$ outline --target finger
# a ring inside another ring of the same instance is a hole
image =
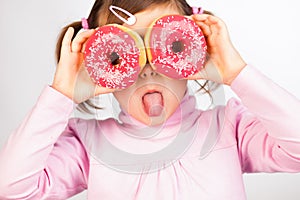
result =
[[[77,82],[79,83],[80,82],[85,87],[85,91],[91,91],[91,94],[88,96],[90,97],[99,96],[97,95],[103,94],[110,93],[115,91],[115,89],[106,88],[95,84],[95,83],[91,78],[88,73],[86,68],[84,62],[83,62],[80,69],[79,74],[77,78]]]
[[[207,14],[196,14],[192,16],[195,21],[203,22],[208,25],[211,25],[216,23],[221,20],[218,17]]]
[[[203,79],[208,80],[210,79],[208,73],[207,69],[205,68],[202,69],[196,73],[192,75],[187,78],[189,80],[199,80]]]
[[[214,17],[212,16],[206,19],[208,20],[205,21],[195,21],[195,23],[199,26],[203,33],[205,37],[209,38],[209,37],[214,35],[215,36],[226,36],[228,35],[227,28],[224,22],[221,20],[217,18],[215,19],[211,19]]]
[[[200,71],[199,73],[199,77],[202,79],[213,81],[219,83],[223,83],[223,76],[221,72],[215,64],[210,60],[205,64],[205,68]]]
[[[87,40],[94,32],[95,30],[93,29],[89,29],[91,30],[88,30],[78,33],[74,39],[72,43],[72,52],[81,52],[81,51],[83,47],[83,45]]]
[[[213,33],[212,29],[217,22],[217,18],[213,16],[206,14],[197,14],[192,16],[195,22],[201,29],[204,35],[207,37]]]
[[[69,27],[66,32],[64,36],[62,41],[61,54],[67,52],[71,52],[71,46],[72,38],[74,34],[74,28],[70,27]]]
[[[211,30],[210,26],[209,26],[202,22],[196,21],[195,23],[199,26],[203,33],[205,37],[209,37],[207,36],[211,35]]]
[[[88,84],[86,85],[89,85],[94,88],[94,92],[92,96],[97,96],[101,94],[105,94],[114,92],[117,89],[114,89],[103,87],[99,85],[95,84],[95,83],[91,78],[88,73],[84,63],[84,61],[81,66],[80,72],[81,76],[80,74],[82,80]]]
[[[188,77],[188,80],[201,80],[201,79],[213,81],[219,83],[223,83],[223,77],[222,73],[211,59],[209,59],[205,64],[204,68],[202,69],[192,76]]]
[[[193,20],[198,21],[203,21],[207,20],[207,19],[209,15],[207,14],[194,14],[191,16]]]

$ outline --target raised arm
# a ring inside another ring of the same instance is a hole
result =
[[[232,125],[232,130],[236,135],[241,160],[244,172],[266,171],[270,172],[275,171],[279,171],[300,172],[300,127],[298,124],[300,121],[300,101],[295,97],[280,87],[253,67],[247,65],[231,42],[225,23],[216,16],[203,14],[199,15],[193,15],[193,18],[202,30],[206,38],[209,57],[204,69],[190,79],[206,79],[225,84],[230,86],[241,99],[243,106],[234,101],[230,101],[226,109],[227,122]]]
[[[64,199],[83,190],[86,186],[86,182],[88,174],[88,158],[84,148],[73,131],[68,128],[68,121],[69,117],[72,112],[74,104],[71,100],[50,87],[46,87],[35,106],[25,119],[17,130],[12,134],[4,147],[0,152],[0,199],[39,199],[47,197],[51,197],[57,199]]]
[[[74,103],[80,103],[96,95],[104,93],[111,92],[112,90],[96,86],[88,76],[84,66],[83,57],[84,44],[87,40],[94,32],[94,30],[90,30],[79,33],[72,39],[74,35],[74,28],[67,28],[62,41],[60,53],[60,57],[52,86],[45,89],[34,107],[18,129],[11,135],[8,141],[0,153],[0,199],[40,199],[45,198],[60,199],[64,199],[83,190],[86,186],[89,166],[88,157],[84,147],[76,135],[76,131],[68,126],[69,117],[73,109]]]
[[[300,172],[300,127],[298,124],[300,121],[300,100],[276,84],[261,73],[256,69],[248,65],[232,83],[231,87],[240,98],[245,108],[236,106],[232,101],[231,106],[231,111],[229,111],[229,117],[236,131],[238,142],[239,151],[244,171],[247,172]]]

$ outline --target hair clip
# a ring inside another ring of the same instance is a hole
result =
[[[109,8],[112,13],[122,21],[127,24],[130,25],[134,25],[136,22],[136,17],[132,14],[126,10],[123,9],[119,7],[111,5]],[[126,19],[119,15],[114,9],[118,10],[122,12],[128,16],[128,19]]]
[[[202,7],[199,7],[200,1],[201,0],[186,0],[186,1],[190,6],[191,7],[192,7],[193,14],[203,14],[204,11]]]
[[[82,18],[81,22],[82,24],[82,28],[85,30],[89,29],[89,27],[88,22],[86,18]]]
[[[192,7],[193,11],[193,14],[203,14],[204,11],[202,7]]]

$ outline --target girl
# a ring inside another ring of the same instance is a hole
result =
[[[52,85],[45,88],[37,103],[18,129],[13,133],[0,153],[0,199],[66,199],[88,188],[88,199],[218,199],[241,200],[246,198],[242,181],[242,174],[256,172],[300,172],[300,128],[296,125],[299,121],[300,101],[275,84],[253,67],[246,63],[232,45],[225,24],[218,18],[207,13],[191,16],[204,33],[208,46],[209,59],[202,71],[190,78],[195,80],[204,79],[227,85],[240,97],[241,103],[233,98],[226,105],[205,111],[195,109],[195,98],[188,95],[187,80],[170,79],[158,73],[148,63],[143,69],[136,83],[127,89],[117,91],[97,86],[90,79],[84,67],[82,54],[85,43],[97,27],[112,23],[118,23],[136,31],[143,37],[146,29],[154,20],[163,15],[169,14],[192,15],[192,8],[183,0],[146,0],[142,1],[126,0],[121,1],[105,0],[96,0],[88,19],[91,30],[78,33],[81,28],[81,23],[75,23],[67,27],[58,47],[58,65]],[[119,103],[122,110],[118,119],[97,120],[69,119],[75,104],[81,104],[92,97],[112,92]],[[108,10],[110,5],[114,5],[133,13],[138,21],[132,25],[124,24]],[[162,100],[150,100],[145,107],[145,95],[158,92]],[[161,109],[155,109],[156,102],[160,102]],[[152,113],[146,107],[153,107],[156,111]],[[289,110],[284,106],[288,104]]]

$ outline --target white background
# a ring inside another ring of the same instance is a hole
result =
[[[29,0],[25,1],[1,0],[0,5],[0,92],[1,96],[0,111],[0,148],[2,147],[8,136],[19,124],[34,104],[44,86],[51,83],[55,71],[54,50],[58,33],[63,26],[75,20],[80,20],[82,16],[86,18],[94,0],[57,0],[47,1]],[[224,1],[206,0],[202,5],[207,9],[212,11],[226,22],[233,42],[246,61],[253,64],[277,83],[295,95],[300,99],[300,71],[300,22],[300,7],[298,1],[294,0],[277,1],[265,0],[228,0]],[[249,200],[264,200],[268,199],[279,200],[283,199],[290,200],[300,200],[300,174],[253,174],[244,176],[247,195]],[[86,194],[82,193],[72,199],[86,199]],[[226,90],[226,99],[234,95],[230,90]]]

